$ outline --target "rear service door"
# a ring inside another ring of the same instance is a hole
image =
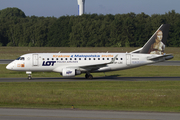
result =
[[[126,63],[127,65],[131,65],[131,54],[126,54]]]

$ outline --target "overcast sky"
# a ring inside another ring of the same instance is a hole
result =
[[[146,14],[150,15],[155,14],[164,14],[168,12],[169,11],[174,10],[177,12],[175,13],[180,13],[180,0],[85,0],[85,13],[91,14],[95,13],[100,14],[120,14],[133,12],[136,14],[143,12]],[[49,17],[53,16],[58,18],[64,15],[70,15],[68,16],[74,15],[78,15],[78,7],[77,0],[0,0],[0,10],[4,9],[8,7],[16,7],[22,10],[26,15],[27,16],[33,16],[31,15]]]

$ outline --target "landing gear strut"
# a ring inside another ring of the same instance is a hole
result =
[[[93,76],[91,74],[87,73],[86,72],[85,78],[88,79],[93,79]]]
[[[32,72],[30,71],[26,71],[26,74],[28,74],[28,78],[26,79],[30,80],[33,78],[31,76]]]

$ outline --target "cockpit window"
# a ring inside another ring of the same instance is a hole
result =
[[[21,57],[20,60],[24,60],[24,57]]]
[[[15,60],[18,60],[22,57],[20,57]]]
[[[15,60],[25,60],[25,58],[24,57],[20,57]]]

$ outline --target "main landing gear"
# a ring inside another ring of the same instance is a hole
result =
[[[28,74],[28,78],[26,79],[30,80],[33,78],[31,76],[32,72],[30,71],[26,71],[26,74]]]
[[[85,75],[86,80],[87,79],[93,79],[93,76],[91,74],[87,73]]]

